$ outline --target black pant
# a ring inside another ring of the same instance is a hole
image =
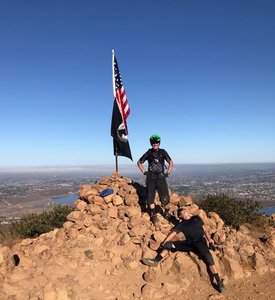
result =
[[[207,244],[205,238],[201,238],[200,240],[196,241],[186,241],[188,240],[183,241],[167,242],[164,245],[164,249],[168,250],[172,252],[180,251],[184,252],[188,252],[190,251],[198,255],[204,262],[210,266],[214,265],[214,262],[212,254],[210,252]]]
[[[162,205],[165,206],[169,203],[169,195],[168,186],[166,180],[166,176],[162,173],[156,174],[148,172],[146,180],[147,192],[147,203],[149,206],[154,203],[154,200],[156,191],[158,192]]]

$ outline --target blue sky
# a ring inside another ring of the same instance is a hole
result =
[[[275,162],[275,1],[227,1],[223,0],[207,1],[118,1],[82,1],[58,0],[52,1],[0,0],[0,167],[33,166],[113,164],[114,160],[110,131],[113,102],[111,68],[111,50],[115,49],[131,112],[128,121],[129,137],[134,163],[149,147],[149,136],[157,132],[162,138],[161,147],[165,148],[176,163],[191,163]],[[128,158],[119,157],[119,163],[124,164],[132,163]]]

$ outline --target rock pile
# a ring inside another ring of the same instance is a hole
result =
[[[159,245],[174,225],[159,215],[156,227],[151,223],[148,215],[144,210],[144,200],[146,196],[144,187],[128,178],[123,177],[115,173],[111,176],[103,178],[96,183],[83,185],[80,189],[79,196],[75,203],[75,210],[69,214],[63,227],[42,235],[34,239],[25,239],[11,249],[0,245],[0,299],[135,299],[180,299],[183,292],[187,294],[193,292],[199,281],[204,288],[199,290],[202,295],[213,292],[205,265],[197,256],[191,253],[172,253],[156,267],[148,267],[141,264],[142,257],[155,257]],[[225,226],[221,218],[214,212],[207,214],[195,204],[190,196],[181,196],[173,192],[170,196],[171,203],[170,210],[176,216],[176,212],[179,205],[188,205],[190,212],[194,215],[199,215],[203,220],[217,246],[217,250],[212,252],[218,269],[223,277],[227,280],[249,276],[255,272],[262,273],[275,270],[275,256],[274,249],[275,245],[274,228],[269,228],[266,232],[264,237],[253,237],[249,228],[242,225],[238,231]],[[113,189],[112,194],[101,198],[100,193],[106,189]]]

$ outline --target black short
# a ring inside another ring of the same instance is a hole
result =
[[[198,255],[204,262],[210,266],[214,265],[214,260],[212,255],[209,250],[208,246],[205,240],[205,238],[204,238],[197,241],[196,242],[190,241],[184,241],[166,242],[164,245],[164,249],[168,250],[172,252],[180,251],[183,252],[188,252],[190,251]]]
[[[149,206],[154,203],[154,200],[156,191],[158,192],[162,205],[166,206],[169,202],[169,195],[168,186],[166,181],[166,177],[149,173],[148,172],[146,180],[147,192],[147,202]]]

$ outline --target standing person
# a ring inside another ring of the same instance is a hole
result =
[[[150,138],[150,143],[152,147],[141,157],[137,163],[138,167],[145,176],[146,174],[147,200],[147,204],[149,208],[151,220],[155,225],[157,221],[156,209],[154,201],[156,191],[158,192],[162,206],[164,207],[164,217],[169,217],[169,204],[170,200],[167,182],[166,179],[170,174],[173,167],[173,161],[165,150],[159,148],[161,139],[157,134],[153,134]],[[147,159],[148,163],[148,171],[145,171],[143,164]],[[168,164],[167,173],[164,173],[165,165],[165,160]]]
[[[168,255],[169,251],[174,252],[178,251],[187,252],[191,251],[197,254],[207,265],[210,271],[215,279],[218,291],[222,292],[224,288],[223,282],[220,278],[215,265],[213,257],[208,249],[215,250],[214,244],[205,228],[204,224],[202,220],[199,216],[192,216],[184,206],[183,208],[179,208],[178,213],[179,217],[183,220],[176,225],[171,232],[165,239],[161,245],[159,250],[159,254],[153,259],[142,258],[143,263],[149,266],[154,266],[158,264],[162,259]],[[180,232],[184,233],[186,239],[184,241],[174,240],[176,236]]]

